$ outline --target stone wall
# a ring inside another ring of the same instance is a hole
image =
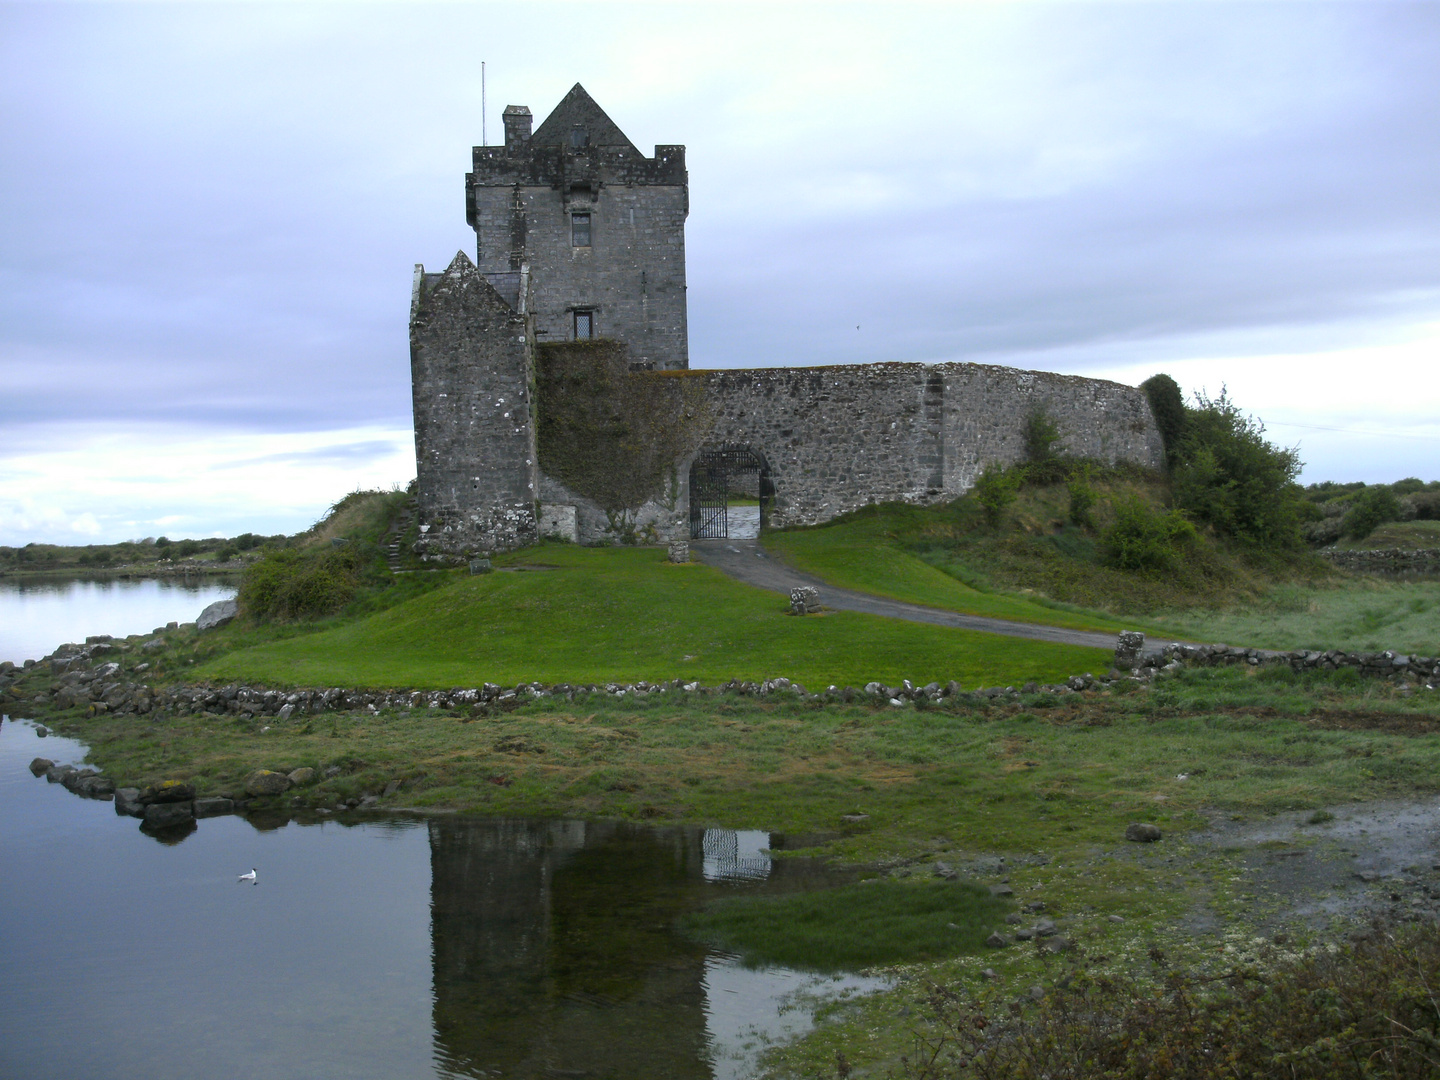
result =
[[[456,558],[464,552],[508,549],[535,542],[538,474],[532,401],[531,335],[522,300],[519,311],[506,302],[462,252],[458,254],[443,274],[428,274],[417,265],[412,297],[411,356],[419,515],[423,525],[422,554]]]
[[[1386,573],[1431,573],[1440,572],[1440,549],[1391,549],[1351,550],[1326,549],[1319,551],[1320,555],[1340,567],[1351,570]]]
[[[1142,390],[1102,380],[964,363],[934,365],[887,363],[870,365],[696,372],[705,379],[715,424],[706,445],[745,444],[767,459],[776,494],[770,523],[781,526],[819,523],[870,502],[895,500],[922,503],[963,496],[986,465],[1023,461],[1025,423],[1035,409],[1043,409],[1059,424],[1062,451],[1111,463],[1126,461],[1153,468],[1163,466],[1163,445]]]
[[[574,340],[574,311],[593,312],[594,335],[626,342],[636,362],[659,370],[688,367],[688,349],[684,231],[688,210],[688,177],[683,146],[659,145],[651,158],[637,150],[578,84],[532,136],[528,108],[506,109],[506,144],[473,148],[473,170],[466,178],[467,221],[476,230],[478,267],[487,275],[509,275],[528,265],[534,275],[533,305],[535,332],[541,342]],[[578,213],[589,215],[589,244],[577,244],[571,217]]]

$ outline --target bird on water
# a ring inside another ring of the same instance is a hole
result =
[[[237,883],[247,881],[254,883],[257,881],[257,872],[255,868],[253,868],[247,873],[245,873],[238,876]]]

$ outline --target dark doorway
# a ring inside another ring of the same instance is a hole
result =
[[[702,450],[692,462],[689,480],[690,506],[690,532],[692,539],[740,538],[758,535],[767,522],[768,512],[773,504],[774,489],[768,464],[762,455],[746,446],[727,444]]]

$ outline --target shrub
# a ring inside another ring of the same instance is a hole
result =
[[[1429,491],[1408,496],[1415,508],[1417,518],[1428,520],[1435,520],[1440,519],[1440,492]]]
[[[240,609],[256,620],[302,620],[332,614],[350,602],[356,591],[359,563],[355,544],[338,548],[307,551],[287,550],[270,552],[246,570],[237,597]]]
[[[1088,469],[1071,479],[1067,485],[1069,500],[1068,516],[1071,523],[1080,527],[1089,527],[1091,523],[1091,511],[1097,499],[1097,494],[1089,482],[1089,473]]]
[[[187,539],[173,544],[173,551],[169,553],[174,557],[183,559],[192,557],[201,551],[201,546],[199,542],[192,539]]]
[[[1346,535],[1357,540],[1363,539],[1381,525],[1401,519],[1402,513],[1401,502],[1389,487],[1377,486],[1364,489],[1352,499],[1349,511],[1344,515],[1343,526]]]
[[[1102,561],[1105,565],[1126,570],[1161,571],[1174,569],[1182,556],[1197,540],[1196,530],[1179,511],[1156,511],[1142,498],[1133,495],[1118,498],[1111,503],[1115,518],[1102,535]]]
[[[1260,547],[1291,548],[1299,545],[1301,489],[1294,483],[1301,466],[1297,450],[1277,448],[1264,438],[1264,424],[1241,413],[1223,391],[1216,400],[1197,393],[1197,408],[1190,411],[1171,482],[1176,502],[1192,519],[1236,540]]]
[[[1141,384],[1141,388],[1146,394],[1166,452],[1167,464],[1174,465],[1187,429],[1187,413],[1180,388],[1172,378],[1164,374],[1157,374]]]
[[[984,513],[986,522],[994,528],[1001,523],[1005,511],[1017,498],[1020,485],[1020,474],[991,464],[978,477],[974,486],[974,494]]]

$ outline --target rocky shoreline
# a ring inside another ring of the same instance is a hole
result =
[[[56,682],[51,693],[26,698],[13,689],[34,662],[21,669],[0,663],[0,700],[10,699],[45,708],[146,715],[156,710],[180,715],[239,714],[285,721],[293,715],[343,711],[428,710],[485,716],[550,696],[570,701],[589,695],[642,698],[657,694],[783,696],[810,702],[959,705],[969,701],[1019,698],[1023,694],[1065,695],[1103,689],[1118,681],[1148,681],[1159,673],[1187,666],[1284,665],[1297,672],[1354,670],[1360,677],[1396,680],[1411,691],[1433,691],[1440,682],[1440,660],[1397,653],[1302,650],[1280,651],[1218,645],[1169,644],[1148,649],[1143,634],[1127,631],[1118,637],[1114,667],[1104,675],[1077,674],[1060,683],[966,689],[957,682],[889,685],[873,680],[862,688],[830,686],[815,692],[785,677],[756,681],[735,679],[715,686],[683,680],[572,684],[531,682],[508,687],[487,682],[478,686],[437,690],[341,687],[285,688],[243,684],[179,683],[156,687],[133,678],[149,668],[145,663],[127,667],[113,657],[134,649],[107,639],[89,639],[85,645],[66,644],[44,660]],[[157,635],[138,645],[139,651],[164,648],[164,638]]]

